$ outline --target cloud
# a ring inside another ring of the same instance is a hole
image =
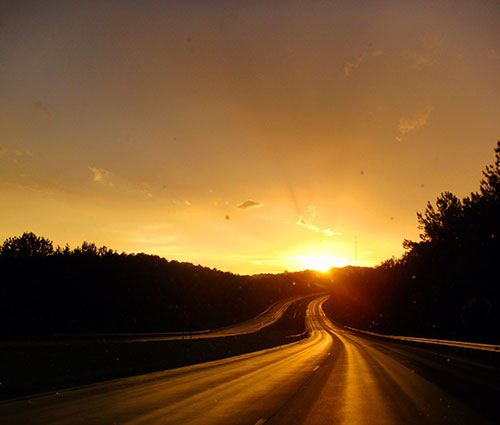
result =
[[[137,235],[131,236],[128,240],[137,244],[156,247],[166,246],[170,246],[173,244],[178,244],[182,237],[176,235],[154,234],[137,233]]]
[[[33,154],[30,149],[26,148],[18,149],[12,149],[4,148],[0,147],[0,154],[8,154],[19,157],[22,156],[28,156],[32,158]]]
[[[487,55],[488,59],[492,60],[496,60],[500,59],[500,55],[499,54],[495,49],[490,49]]]
[[[51,107],[47,104],[40,101],[36,101],[32,106],[33,110],[37,111],[43,114],[48,118],[53,118],[53,112]]]
[[[432,62],[433,58],[434,59],[443,43],[443,37],[436,35],[427,35],[422,39],[420,47],[417,52],[416,52],[411,55],[412,59],[412,66],[417,69],[422,67]]]
[[[243,261],[244,262],[250,262],[253,264],[283,264],[283,265],[287,263],[287,259],[279,257],[262,256],[254,255],[232,255],[231,258],[239,262]]]
[[[330,228],[325,229],[321,230],[321,232],[327,235],[327,236],[342,235],[342,233],[333,232]]]
[[[317,214],[317,211],[316,206],[312,205],[309,205],[307,208],[308,213],[310,214],[312,218],[315,218]]]
[[[297,222],[295,223],[297,224],[305,227],[316,232],[319,232],[320,230],[321,229],[311,223],[302,216],[299,216],[299,218]]]
[[[33,154],[31,150],[27,148],[13,149],[6,148],[0,147],[0,156],[4,155],[5,153],[6,157],[11,157],[12,160],[17,163],[18,162],[18,158],[23,157],[33,157]]]
[[[92,172],[93,176],[93,181],[95,182],[99,182],[108,177],[110,173],[108,171],[104,169],[100,169],[92,166],[88,166],[89,170]]]
[[[351,61],[345,64],[343,69],[346,76],[349,77],[352,73],[353,70],[358,68],[362,64],[372,57],[376,57],[384,54],[384,50],[366,50]]]
[[[322,229],[308,221],[304,217],[299,215],[298,221],[295,223],[297,224],[315,232],[320,232],[328,236],[341,236],[342,234],[343,233],[333,232],[330,228]]]
[[[16,156],[27,156],[32,157],[33,155],[33,154],[30,149],[24,148],[23,149],[19,149],[11,150],[10,152]]]
[[[433,108],[429,105],[422,105],[412,116],[408,117],[402,117],[399,122],[399,130],[402,135],[396,136],[396,140],[401,141],[404,139],[400,136],[403,136],[408,133],[424,126],[427,124],[430,114]]]
[[[255,201],[251,199],[249,199],[245,201],[236,206],[237,208],[244,209],[249,209],[262,207],[263,205],[262,203]]]

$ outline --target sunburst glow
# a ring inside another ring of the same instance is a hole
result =
[[[122,252],[150,254],[239,274],[276,273],[353,265],[369,267],[405,253],[401,240],[420,240],[415,216],[442,186],[465,196],[477,187],[477,175],[491,157],[499,128],[500,97],[498,25],[498,7],[495,0],[440,2],[434,7],[407,0],[397,2],[269,1],[182,1],[125,2],[115,0],[78,2],[0,1],[1,36],[0,111],[0,242],[31,231],[62,246],[78,247],[84,240]],[[364,22],[376,12],[377,19]]]
[[[340,261],[336,258],[332,257],[333,256],[318,254],[320,255],[312,255],[301,257],[305,268],[312,270],[322,271],[323,272],[328,271],[331,267],[335,266],[339,266]]]

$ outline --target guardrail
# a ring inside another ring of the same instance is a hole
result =
[[[285,338],[294,338],[298,339],[307,337],[308,336],[309,336],[310,331],[306,329],[304,332],[298,334],[290,335],[286,335]]]
[[[151,337],[152,338],[156,338],[174,336],[190,335],[207,334],[213,331],[209,329],[208,330],[190,331],[156,332],[133,333],[129,332],[119,333],[91,333],[69,334],[58,334],[55,336],[66,338],[71,338],[75,339],[80,338],[128,338],[132,337],[143,338]]]
[[[430,344],[436,346],[447,347],[451,347],[459,349],[476,350],[493,353],[500,353],[500,345],[485,344],[466,342],[446,340],[400,336],[392,335],[382,334],[361,330],[347,326],[344,326],[344,328],[357,332],[377,337],[406,342],[421,344]]]

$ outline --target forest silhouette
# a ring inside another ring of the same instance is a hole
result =
[[[49,239],[27,232],[21,236],[8,238],[1,247],[0,260],[2,279],[0,286],[0,337],[49,336],[64,333],[141,332],[160,332],[202,330],[232,324],[256,316],[277,300],[294,295],[310,293],[317,289],[312,283],[314,273],[309,272],[268,275],[242,276],[192,264],[166,260],[155,255],[118,253],[110,249],[86,242],[71,250],[69,246],[55,248]]]
[[[325,308],[330,316],[340,322],[356,328],[382,333],[499,343],[500,327],[499,307],[500,297],[499,269],[500,262],[500,140],[495,147],[495,161],[484,170],[479,190],[462,199],[449,192],[443,192],[437,199],[435,205],[428,202],[425,211],[417,214],[421,234],[418,242],[406,240],[402,243],[406,251],[401,258],[391,258],[375,268],[362,268],[346,267],[335,271],[332,295]]]

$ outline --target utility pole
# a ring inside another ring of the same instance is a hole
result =
[[[357,266],[357,236],[355,236],[355,266]]]

